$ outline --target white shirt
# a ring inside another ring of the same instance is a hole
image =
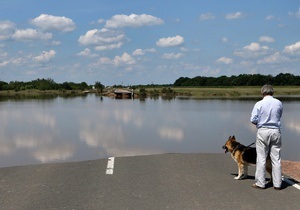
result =
[[[281,124],[280,119],[282,115],[283,109],[282,102],[277,99],[276,99],[269,95],[267,95],[261,100],[256,103],[252,111],[250,120],[254,125],[255,123],[257,128],[261,128],[263,127],[265,128],[280,129]]]

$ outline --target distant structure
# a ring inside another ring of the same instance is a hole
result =
[[[117,89],[114,91],[115,97],[115,99],[132,99],[134,96],[133,90],[121,89]]]

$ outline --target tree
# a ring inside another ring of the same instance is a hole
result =
[[[96,81],[94,86],[96,90],[100,90],[101,94],[103,92],[104,86],[101,82],[97,81]]]

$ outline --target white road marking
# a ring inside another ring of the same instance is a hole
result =
[[[109,159],[108,157],[108,160],[106,172],[107,175],[112,175],[113,174],[114,166],[114,157],[110,157]]]
[[[284,177],[282,177],[282,180],[285,181],[285,182],[299,190],[300,190],[300,186],[289,179]]]

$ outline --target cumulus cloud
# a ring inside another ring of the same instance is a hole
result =
[[[10,38],[14,33],[15,31],[15,24],[9,21],[0,21],[0,40],[6,40]]]
[[[115,56],[114,60],[114,64],[117,65],[125,64],[127,65],[131,65],[136,63],[136,62],[132,57],[132,56],[125,52],[122,56]]]
[[[178,59],[184,56],[184,54],[182,53],[176,53],[178,54],[174,53],[164,53],[163,56],[164,59],[170,59],[168,60],[173,59]]]
[[[208,20],[215,19],[215,16],[211,13],[204,13],[206,14],[201,14],[200,16],[200,20],[203,21]]]
[[[157,51],[153,48],[148,48],[150,49],[137,49],[131,54],[134,56],[139,56],[143,55],[147,53],[154,53]]]
[[[43,30],[55,30],[65,32],[69,32],[74,30],[75,28],[75,23],[70,19],[63,16],[54,16],[46,14],[41,14],[40,16],[35,18],[36,19],[31,20],[31,23],[37,27],[41,28]]]
[[[153,25],[160,25],[164,23],[165,22],[161,19],[150,15],[145,14],[137,15],[136,14],[126,15],[120,14],[122,15],[116,15],[111,18],[111,19],[106,21],[105,27],[108,28],[113,28],[132,27],[150,26]]]
[[[95,50],[99,51],[110,50],[121,48],[123,44],[122,42],[118,42],[118,43],[111,44],[98,46],[95,47]]]
[[[252,43],[249,45],[244,47],[245,50],[252,51],[269,50],[268,49],[268,47],[266,46],[262,46],[258,43]]]
[[[226,17],[225,15],[226,19],[237,19],[245,17],[243,16],[245,15],[241,12],[235,12],[237,13],[233,13],[227,14]]]
[[[260,64],[270,64],[279,63],[288,62],[290,59],[289,58],[282,55],[278,52],[274,53],[274,54],[259,60],[258,61],[257,63]]]
[[[253,42],[255,43],[251,43],[251,44],[244,47],[240,50],[236,50],[234,53],[234,55],[245,58],[251,58],[256,57],[267,54],[269,50],[269,47],[260,45],[259,43]]]
[[[96,50],[109,50],[119,48],[122,46],[125,39],[125,34],[124,36],[123,32],[118,31],[110,30],[104,28],[100,30],[96,29],[91,30],[87,31],[85,35],[80,36],[79,40],[77,41],[82,45],[94,45]]]
[[[16,30],[14,34],[12,36],[13,39],[18,40],[48,40],[52,38],[52,34],[50,33],[44,33],[40,31],[33,29],[27,28],[29,29],[24,29]]]
[[[178,35],[174,37],[172,37],[162,38],[157,41],[156,44],[157,46],[162,47],[170,47],[182,45],[184,42],[184,38]]]
[[[97,64],[95,65],[109,64],[118,66],[121,65],[132,65],[136,63],[135,59],[132,56],[125,52],[122,56],[115,56],[114,59],[111,59],[107,57],[102,57],[99,59]]]
[[[137,49],[131,54],[134,56],[138,56],[143,55],[146,53],[141,49]]]
[[[285,46],[283,53],[284,51],[285,53],[293,55],[300,54],[300,41],[298,42],[297,42],[291,45]]]
[[[233,59],[225,57],[220,57],[222,58],[217,59],[217,63],[229,64],[233,63]]]
[[[91,51],[90,49],[86,48],[84,50],[77,54],[77,55],[82,56],[86,56],[90,55]]]
[[[267,42],[268,43],[275,42],[274,38],[267,36],[261,36],[259,39],[260,42]]]
[[[45,51],[41,52],[43,53],[35,57],[33,57],[33,60],[37,62],[47,62],[54,58],[56,53],[54,50],[50,50],[49,52]]]

